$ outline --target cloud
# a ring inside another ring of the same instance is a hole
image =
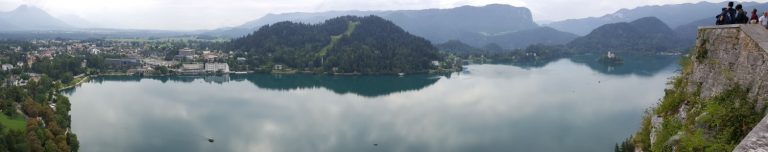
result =
[[[409,9],[417,9],[434,7],[439,6],[440,2],[439,0],[368,0],[364,1],[356,0],[325,0],[317,6],[317,10],[386,10]]]

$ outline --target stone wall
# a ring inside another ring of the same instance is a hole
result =
[[[768,60],[768,30],[758,25],[729,25],[725,26],[700,27],[695,49],[697,53],[693,53],[690,57],[693,61],[693,66],[690,75],[686,78],[689,82],[687,90],[692,91],[696,90],[699,85],[701,86],[701,98],[706,99],[736,85],[749,89],[749,95],[751,99],[756,99],[759,108],[763,106],[768,98]],[[699,57],[695,55],[700,53],[706,54]]]
[[[690,57],[693,62],[691,73],[686,78],[689,83],[687,88],[690,91],[696,90],[700,85],[701,91],[700,98],[706,99],[722,92],[736,85],[749,89],[749,98],[754,99],[757,103],[758,107],[762,107],[768,98],[768,58],[768,30],[758,25],[729,25],[721,26],[703,27],[699,28],[698,36],[694,53]],[[734,151],[768,151],[768,119],[764,118],[741,142]]]

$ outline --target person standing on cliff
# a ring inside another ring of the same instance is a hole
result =
[[[764,12],[762,16],[759,19],[759,24],[768,29],[768,11],[767,11],[765,12]]]
[[[737,4],[735,8],[737,12],[737,14],[735,20],[735,24],[747,24],[749,22],[749,18],[747,17],[746,13],[743,9],[742,4]]]
[[[757,18],[759,18],[757,14],[757,9],[755,8],[753,8],[749,23],[752,24],[758,24],[759,19]]]
[[[716,16],[716,25],[723,25],[727,22],[725,20],[725,16],[724,14],[727,9],[727,7],[726,9],[725,7],[721,9],[721,13]]]
[[[721,23],[717,25],[721,25],[734,24],[735,22],[736,11],[737,10],[733,9],[733,2],[729,2],[726,8],[723,8],[721,13],[715,18],[717,18],[719,23]]]

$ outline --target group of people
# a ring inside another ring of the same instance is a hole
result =
[[[717,20],[716,23],[717,25],[738,24],[759,24],[767,28],[768,28],[768,11],[764,12],[763,15],[758,17],[757,10],[756,8],[752,10],[751,16],[747,16],[747,13],[743,9],[742,3],[735,6],[733,2],[729,2],[727,7],[723,8],[721,13],[716,16]]]

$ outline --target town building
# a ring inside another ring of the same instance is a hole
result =
[[[182,70],[204,70],[204,65],[202,64],[182,64]]]
[[[193,59],[195,55],[195,50],[189,48],[185,48],[180,50],[179,49],[177,57],[189,59]]]
[[[121,59],[107,58],[104,63],[113,68],[129,68],[139,66],[141,65],[141,63],[139,59],[129,59],[131,58]]]
[[[146,58],[142,60],[143,63],[147,65],[153,66],[157,66],[168,67],[174,66],[179,64],[179,62],[175,61],[167,61],[160,59]]]
[[[205,73],[205,66],[204,64],[200,64],[194,63],[196,64],[182,64],[181,68],[178,72],[185,74],[198,74]]]
[[[6,71],[14,69],[14,66],[11,64],[2,64],[0,67],[1,70],[2,68],[2,71]]]
[[[276,64],[275,66],[274,64],[273,70],[283,70],[284,69],[284,65],[280,64]]]
[[[226,73],[230,72],[229,67],[227,63],[206,63],[205,66],[205,71],[208,72],[221,72]]]

